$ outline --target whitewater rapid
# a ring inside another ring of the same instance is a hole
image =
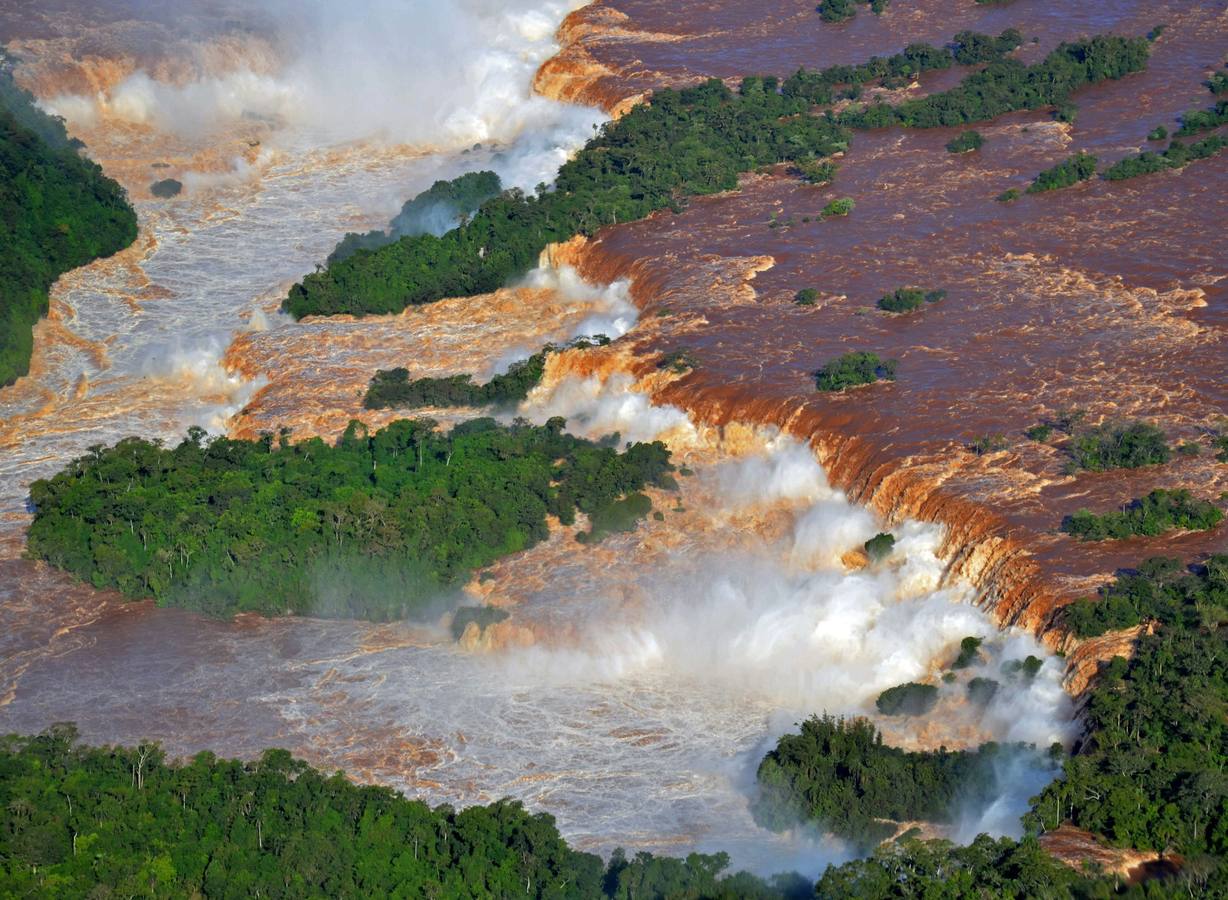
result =
[[[499,563],[472,595],[511,610],[506,639],[473,649],[458,647],[442,623],[385,625],[297,620],[220,622],[103,597],[25,562],[6,561],[0,591],[0,731],[28,732],[73,719],[90,742],[161,741],[172,752],[254,755],[273,745],[435,803],[470,804],[510,796],[556,816],[566,837],[589,849],[729,850],[739,866],[814,872],[849,852],[837,842],[807,833],[773,835],[756,828],[747,809],[756,764],[775,738],[811,713],[873,714],[877,692],[905,680],[937,678],[965,635],[986,637],[984,664],[945,686],[937,709],[919,720],[877,719],[893,742],[915,747],[969,746],[988,739],[1046,744],[1071,737],[1059,665],[1026,634],[998,632],[968,586],[944,581],[937,528],[896,522],[897,549],[887,562],[861,569],[848,555],[886,525],[830,488],[808,447],[766,432],[736,451],[671,407],[654,406],[627,372],[549,380],[518,412],[537,421],[564,414],[575,431],[596,437],[617,430],[626,441],[662,438],[695,470],[676,495],[654,498],[663,518],[589,548],[558,532],[544,545]],[[381,226],[403,201],[438,178],[489,165],[523,188],[544,181],[600,120],[600,115],[534,98],[528,85],[568,4],[398,4],[373,0],[380,36],[362,30],[333,3],[308,3],[304,38],[280,65],[240,66],[164,83],[139,68],[95,95],[47,97],[134,194],[143,231],[136,248],[62,278],[55,290],[52,321],[40,327],[33,375],[0,394],[0,514],[11,537],[28,521],[27,487],[93,445],[137,434],[173,441],[190,425],[247,434],[296,416],[305,430],[336,431],[374,369],[402,363],[418,372],[497,371],[548,341],[595,331],[618,337],[637,325],[625,284],[585,286],[570,269],[543,269],[500,297],[446,302],[399,317],[291,323],[275,311],[287,286],[321,261],[344,232]],[[961,812],[952,834],[1015,833],[1038,774],[1031,770]],[[1005,688],[982,710],[964,701],[965,681],[975,673],[1002,679]],[[1010,686],[999,667],[1032,654],[1047,658],[1035,681]],[[432,16],[413,57],[397,44],[407,10]],[[171,201],[149,198],[146,182],[163,174],[182,176],[187,194]],[[303,67],[323,34],[338,60],[314,72]],[[394,91],[378,76],[396,71]]]

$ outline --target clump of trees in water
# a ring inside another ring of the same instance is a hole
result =
[[[486,201],[499,195],[503,188],[500,178],[493,171],[479,171],[464,174],[454,179],[437,181],[428,189],[406,202],[387,230],[374,230],[364,233],[347,233],[328,257],[327,264],[331,266],[348,258],[361,250],[374,250],[405,237],[413,237],[425,234],[440,236],[460,224]]]
[[[849,388],[878,382],[895,380],[897,364],[896,360],[883,360],[876,353],[860,351],[846,353],[828,362],[814,373],[817,390],[828,392],[839,392]]]
[[[749,80],[737,95],[716,78],[692,89],[656,91],[650,105],[640,105],[618,121],[609,123],[558,173],[554,187],[529,196],[513,189],[485,202],[465,224],[439,237],[429,234],[403,238],[370,253],[360,253],[308,276],[292,289],[284,305],[292,315],[397,312],[409,305],[495,290],[536,263],[545,245],[581,234],[591,235],[603,225],[636,220],[663,208],[681,209],[687,197],[734,189],[740,173],[765,165],[818,159],[847,148],[847,134],[837,125],[821,117],[806,115],[806,103],[766,88],[765,80]]]
[[[866,850],[891,836],[897,830],[894,822],[916,820],[947,822],[962,798],[987,792],[994,782],[993,762],[1004,749],[990,742],[973,751],[907,751],[884,744],[881,733],[866,719],[848,719],[814,715],[802,723],[798,733],[784,735],[760,763],[757,773],[759,792],[752,808],[757,823],[779,831],[811,821]]]
[[[1116,468],[1136,468],[1168,462],[1172,455],[1164,432],[1156,426],[1144,421],[1120,425],[1104,425],[1072,435],[1067,447],[1071,470],[1105,471]]]
[[[729,855],[694,853],[683,859],[615,851],[607,865],[599,856],[569,848],[548,813],[529,814],[518,802],[507,800],[457,811],[448,805],[432,808],[385,787],[357,785],[339,773],[327,775],[281,750],[267,750],[254,761],[227,760],[202,752],[188,761],[174,762],[154,743],[128,747],[76,746],[74,728],[59,725],[40,736],[0,740],[0,879],[7,895],[26,897],[521,897],[570,899],[642,897],[773,898],[812,896],[812,886],[796,875],[763,880],[743,872],[728,875]]]
[[[442,377],[427,377],[410,380],[408,370],[402,367],[377,371],[369,385],[364,401],[364,407],[370,409],[394,408],[405,409],[428,407],[466,407],[515,404],[523,400],[540,382],[543,376],[548,355],[560,349],[554,345],[548,345],[527,359],[514,363],[503,373],[492,376],[485,384],[476,384],[471,373]],[[604,335],[592,339],[580,338],[565,345],[564,349],[585,349],[610,343]]]
[[[562,418],[539,427],[521,423],[503,427],[491,419],[475,419],[441,433],[431,419],[401,420],[374,434],[355,421],[334,446],[316,438],[300,442],[216,438],[208,442],[199,428],[173,449],[133,437],[110,448],[96,447],[52,479],[36,481],[30,491],[36,514],[28,532],[28,552],[97,586],[221,616],[245,610],[270,615],[289,613],[390,620],[418,613],[481,566],[535,544],[548,536],[547,515],[571,525],[580,511],[600,522],[642,515],[651,508],[637,499],[630,507],[624,502],[647,486],[675,487],[668,450],[660,442],[632,444],[623,453],[564,433]]]
[[[1027,189],[1027,193],[1037,193],[1070,187],[1078,183],[1092,178],[1096,174],[1097,157],[1083,152],[1078,152],[1067,159],[1046,170],[1039,173]]]
[[[870,562],[880,562],[890,556],[894,549],[896,539],[891,533],[881,532],[863,543],[863,548]]]
[[[954,154],[960,154],[978,150],[984,145],[984,138],[980,133],[974,130],[966,130],[946,144],[947,151]]]
[[[1134,156],[1125,157],[1108,168],[1102,175],[1104,179],[1112,181],[1123,180],[1170,169],[1179,169],[1192,162],[1208,158],[1221,152],[1228,144],[1228,140],[1218,135],[1212,135],[1189,145],[1174,139],[1165,150],[1159,153],[1147,151]]]
[[[918,716],[928,712],[936,705],[938,698],[938,689],[935,685],[913,682],[909,682],[883,690],[876,700],[876,708],[885,715]]]
[[[925,97],[908,100],[894,106],[883,103],[850,107],[836,118],[840,123],[855,128],[878,128],[896,124],[921,128],[955,126],[992,119],[1009,112],[1067,105],[1072,93],[1082,87],[1110,79],[1117,79],[1145,68],[1149,53],[1146,39],[1111,36],[1097,36],[1086,40],[1061,44],[1042,61],[1031,66],[1003,57],[992,59],[982,70],[969,75],[955,88]]]
[[[1168,490],[1158,489],[1139,499],[1134,500],[1122,509],[1102,514],[1095,514],[1083,508],[1067,518],[1062,524],[1062,530],[1084,540],[1122,539],[1136,535],[1157,536],[1173,529],[1206,530],[1216,527],[1224,518],[1223,511],[1211,501],[1195,499],[1187,489]]]
[[[919,308],[926,303],[937,303],[946,297],[946,290],[928,290],[905,287],[896,290],[880,298],[876,304],[879,309],[889,312],[898,313],[910,312]]]
[[[823,21],[833,23],[846,21],[855,17],[857,11],[856,7],[857,3],[869,5],[874,14],[881,14],[889,4],[890,0],[821,0],[816,9]]]
[[[0,58],[0,298],[0,388],[27,374],[33,347],[33,325],[48,312],[50,286],[64,273],[130,246],[137,236],[137,219],[124,190],[82,154],[83,145],[67,136],[62,120],[43,114],[30,94],[18,88]]]

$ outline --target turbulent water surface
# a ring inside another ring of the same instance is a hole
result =
[[[30,731],[73,719],[89,741],[161,740],[171,751],[251,755],[272,744],[436,802],[474,803],[511,795],[556,815],[565,834],[586,848],[729,849],[743,865],[811,870],[846,853],[836,842],[809,835],[770,836],[755,827],[746,808],[758,759],[776,736],[811,712],[870,713],[882,688],[940,673],[965,635],[987,637],[985,670],[1044,650],[1024,633],[1000,632],[939,559],[939,529],[903,521],[893,558],[867,569],[853,552],[885,525],[832,490],[809,449],[768,429],[733,438],[693,424],[679,408],[652,405],[627,373],[557,367],[520,412],[536,420],[563,413],[580,433],[666,440],[696,471],[677,496],[654,497],[666,520],[585,549],[564,535],[500,565],[470,593],[512,609],[510,622],[459,646],[438,622],[377,626],[335,621],[212,620],[120,601],[19,559],[28,485],[92,446],[135,433],[173,440],[190,424],[247,436],[290,423],[298,434],[334,434],[361,409],[361,391],[374,369],[399,364],[418,372],[494,371],[552,339],[658,327],[637,321],[625,282],[595,287],[558,262],[495,296],[443,302],[396,317],[291,323],[275,311],[287,285],[321,261],[344,231],[376,227],[432,179],[486,166],[526,189],[546,180],[602,116],[531,95],[530,84],[567,4],[408,4],[369,2],[366,16],[344,14],[340,4],[311,2],[288,34],[277,31],[275,2],[234,32],[200,22],[186,35],[155,17],[136,23],[124,4],[46,16],[19,37],[20,73],[134,195],[143,230],[134,249],[66,276],[56,288],[51,319],[39,327],[32,375],[0,393],[0,496],[6,557],[0,565],[0,731]],[[991,739],[1047,744],[1070,737],[1060,666],[1050,659],[1033,683],[1008,686],[983,710],[964,702],[964,673],[924,719],[879,722],[892,740],[911,746],[964,746]],[[1048,772],[1023,758],[994,795],[968,802],[951,831],[1017,833],[1017,817]],[[185,182],[183,197],[154,200],[147,185],[170,174]],[[94,34],[97,57],[80,50],[73,27]]]

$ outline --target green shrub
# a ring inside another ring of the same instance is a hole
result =
[[[876,701],[876,707],[884,715],[918,716],[926,714],[936,705],[938,698],[938,688],[932,685],[910,682],[887,689],[880,694]]]
[[[980,661],[980,648],[984,640],[974,636],[969,636],[962,639],[958,656],[952,664],[950,669],[957,670],[966,668]]]
[[[1038,174],[1034,181],[1027,189],[1027,193],[1036,193],[1069,187],[1081,181],[1087,180],[1094,176],[1097,163],[1097,157],[1080,151],[1062,162]]]
[[[872,538],[866,541],[863,546],[868,558],[873,562],[878,562],[890,556],[894,548],[895,540],[893,534],[880,532]]]
[[[806,288],[798,291],[794,296],[794,303],[803,306],[814,306],[818,298],[818,291],[813,288]]]
[[[880,309],[888,312],[897,313],[909,312],[918,308],[924,303],[937,303],[946,297],[946,291],[942,290],[925,291],[918,288],[899,288],[878,300],[876,305]]]
[[[897,364],[895,360],[882,360],[876,354],[868,352],[849,352],[827,363],[814,373],[818,390],[823,391],[842,391],[848,388],[873,383],[882,380],[894,381]]]
[[[1218,135],[1211,135],[1191,145],[1187,145],[1177,140],[1172,141],[1167,149],[1158,154],[1147,150],[1139,155],[1124,158],[1111,166],[1104,172],[1102,177],[1111,181],[1122,180],[1171,169],[1180,169],[1191,162],[1215,156],[1228,145],[1228,140]]]
[[[1177,447],[1177,451],[1180,455],[1188,457],[1198,457],[1201,453],[1201,449],[1198,444],[1191,442],[1184,442]]]
[[[997,434],[992,435],[983,435],[978,437],[969,445],[969,449],[974,453],[979,456],[997,452],[1005,449],[1008,445],[1007,439],[1003,435]]]
[[[153,196],[162,199],[169,199],[177,196],[183,191],[183,184],[174,178],[157,181],[150,185],[150,191]]]
[[[1062,530],[1084,540],[1122,539],[1136,535],[1157,536],[1173,529],[1196,531],[1213,529],[1223,520],[1224,514],[1218,507],[1208,501],[1194,499],[1187,489],[1169,490],[1157,489],[1140,499],[1134,500],[1122,510],[1098,515],[1083,508],[1062,522]]]
[[[1044,442],[1048,440],[1051,435],[1053,429],[1049,424],[1043,423],[1028,428],[1025,433],[1029,440],[1037,442]]]
[[[850,198],[840,198],[834,200],[827,204],[821,212],[821,217],[841,217],[846,216],[852,212],[855,207],[854,201]]]
[[[1031,682],[1043,667],[1043,660],[1033,655],[1029,655],[1023,660],[1008,660],[1001,665],[1001,672],[1010,680],[1021,678],[1026,682]]]
[[[977,677],[970,680],[966,687],[967,695],[969,702],[977,706],[984,707],[992,701],[1000,686],[999,682],[989,678]]]
[[[801,161],[795,166],[798,172],[806,183],[816,185],[823,185],[832,182],[838,170],[837,166],[830,162],[815,159]]]
[[[984,138],[980,133],[974,130],[966,130],[946,144],[946,148],[950,153],[957,154],[979,150],[984,143]]]
[[[1147,134],[1147,140],[1152,141],[1160,141],[1166,139],[1168,136],[1168,129],[1163,125],[1159,125]]]

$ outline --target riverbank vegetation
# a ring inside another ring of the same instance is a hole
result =
[[[603,225],[636,220],[663,208],[681,209],[687,198],[736,188],[739,174],[769,164],[806,161],[828,156],[848,147],[845,131],[825,118],[805,115],[805,103],[765,88],[763,80],[749,81],[737,95],[717,78],[693,88],[655,92],[651,105],[640,105],[617,121],[608,123],[573,159],[562,166],[553,187],[529,196],[513,189],[483,203],[469,221],[439,237],[429,234],[405,238],[371,252],[361,252],[311,275],[293,287],[284,305],[292,315],[387,313],[450,296],[472,295],[493,291],[534,265],[547,244],[594,232]]]
[[[340,773],[327,775],[281,750],[269,750],[250,763],[202,753],[185,762],[171,762],[157,745],[94,748],[76,745],[74,729],[59,725],[39,737],[0,740],[0,879],[6,896],[46,898],[151,897],[453,897],[612,898],[651,897],[772,898],[809,896],[813,888],[796,875],[766,881],[744,873],[727,874],[727,854],[693,854],[681,859],[615,851],[607,865],[597,855],[572,850],[561,837],[551,815],[528,813],[519,803],[507,800],[457,811],[447,805],[433,808],[383,787],[356,785]]]
[[[326,263],[331,266],[348,258],[360,250],[374,250],[405,237],[415,237],[427,233],[439,236],[456,227],[488,200],[500,194],[503,185],[497,174],[490,171],[479,171],[464,174],[454,179],[437,181],[429,188],[405,203],[396,217],[392,219],[387,230],[374,230],[364,233],[347,233],[330,254]]]
[[[63,273],[128,247],[137,237],[137,220],[123,189],[82,154],[82,144],[68,138],[61,121],[38,110],[31,95],[16,86],[8,72],[0,65],[0,248],[0,388],[27,374],[33,347],[33,325],[48,312],[50,287]]]
[[[758,823],[774,830],[784,830],[809,821],[867,850],[895,833],[897,822],[921,820],[935,822],[948,821],[960,799],[987,792],[993,782],[993,761],[1004,748],[987,743],[975,751],[907,751],[884,744],[881,733],[868,720],[813,716],[801,724],[799,733],[783,735],[756,771],[759,791],[752,810]]]
[[[1093,541],[1122,539],[1136,535],[1157,536],[1175,529],[1195,531],[1206,530],[1216,527],[1224,518],[1223,510],[1209,501],[1195,499],[1187,489],[1170,490],[1158,489],[1125,505],[1123,509],[1101,514],[1082,509],[1067,518],[1062,525],[1062,530],[1079,538]]]
[[[850,352],[831,360],[814,373],[817,389],[826,392],[841,392],[848,388],[875,383],[879,381],[894,381],[897,365],[896,360],[883,360],[876,354],[869,352]]]
[[[400,420],[373,435],[355,421],[335,446],[316,438],[292,444],[283,433],[281,441],[206,440],[198,428],[173,449],[133,437],[110,448],[97,447],[50,480],[35,481],[30,490],[36,514],[28,532],[28,552],[99,587],[219,615],[245,611],[274,615],[289,613],[391,620],[421,612],[478,568],[545,539],[549,515],[570,526],[580,511],[599,521],[626,523],[629,513],[625,500],[649,485],[673,487],[668,451],[662,443],[635,444],[622,452],[565,434],[561,418],[540,427],[475,419],[442,433],[432,420]],[[630,509],[638,516],[648,511],[638,499]]]
[[[1148,151],[1119,160],[1102,173],[1103,178],[1110,181],[1122,180],[1172,169],[1179,169],[1192,162],[1208,158],[1217,154],[1228,146],[1228,140],[1218,135],[1211,135],[1190,145],[1174,139],[1165,150],[1159,153]]]

